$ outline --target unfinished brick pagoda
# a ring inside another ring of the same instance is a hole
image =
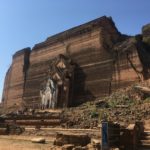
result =
[[[2,100],[4,107],[17,106],[37,107],[41,104],[42,92],[48,90],[50,85],[55,87],[55,92],[49,100],[49,104],[55,100],[53,104],[53,108],[74,106],[89,100],[93,100],[98,97],[103,97],[120,88],[126,87],[134,82],[146,80],[150,77],[149,71],[150,63],[149,64],[150,56],[150,51],[148,43],[143,39],[149,38],[150,32],[146,30],[148,29],[143,27],[143,33],[134,37],[121,34],[116,28],[114,23],[110,17],[103,16],[103,17],[97,19],[87,23],[50,37],[43,42],[35,45],[32,50],[30,48],[26,48],[17,52],[13,56],[12,63],[6,74]]]

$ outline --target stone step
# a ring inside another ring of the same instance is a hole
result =
[[[150,132],[148,131],[144,131],[141,135],[142,137],[145,136],[150,136]]]
[[[51,120],[45,119],[47,120],[15,120],[15,123],[14,120],[6,120],[5,123],[8,124],[15,124],[20,125],[31,126],[29,125],[36,126],[42,126],[40,125],[49,126],[53,126],[60,125],[61,121],[60,119],[49,119]]]
[[[144,123],[144,129],[149,129],[150,131],[150,121],[148,121]]]
[[[148,147],[139,147],[138,150],[150,150],[150,149],[149,145]]]
[[[34,129],[36,128],[31,128],[25,127],[25,132],[22,134],[29,135],[33,135],[31,134],[35,135],[34,134],[38,135],[49,136],[56,136],[57,133],[70,133],[74,134],[72,133],[76,134],[74,133],[79,134],[84,133],[90,135],[92,137],[100,138],[101,137],[101,133],[100,129],[71,129],[59,128],[61,127],[57,128],[42,128],[39,130]]]
[[[42,114],[44,115],[35,115],[37,116],[31,115],[22,115],[10,117],[6,118],[5,121],[12,120],[32,120],[45,119],[60,119],[60,114],[56,114],[46,115]]]
[[[144,129],[150,130],[150,125],[144,125]]]
[[[4,117],[6,118],[3,119],[8,120],[22,120],[22,119],[26,120],[30,119],[28,120],[32,119],[32,120],[36,119],[34,120],[39,119],[56,119],[61,117],[62,111],[58,110],[40,110],[35,113],[33,115],[32,113],[22,114],[10,114]]]
[[[143,135],[142,137],[141,135],[141,140],[150,140],[150,135]]]
[[[150,146],[150,140],[140,140],[140,144],[145,145],[145,144]]]
[[[140,143],[139,141],[139,146],[138,150],[150,150],[150,120],[146,120],[148,121],[145,121],[144,126],[144,133],[142,133]]]
[[[138,146],[138,150],[150,150],[150,145],[148,144],[141,144]]]

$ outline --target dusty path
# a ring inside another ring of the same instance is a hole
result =
[[[23,140],[15,139],[12,137],[7,138],[5,137],[1,137],[0,135],[0,150],[51,150],[52,143],[49,141],[44,144],[37,144],[33,143],[29,140]]]

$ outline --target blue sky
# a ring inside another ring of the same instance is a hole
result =
[[[0,0],[0,98],[2,93],[4,78],[7,70],[10,65],[12,60],[12,56],[16,51],[26,47],[33,47],[37,43],[44,41],[47,37],[60,32],[81,24],[104,15],[108,16],[112,16],[115,23],[120,32],[127,34],[133,35],[141,32],[141,27],[145,24],[150,23],[150,0]]]

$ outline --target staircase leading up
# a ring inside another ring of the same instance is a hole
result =
[[[145,121],[144,126],[144,131],[141,136],[139,144],[139,150],[150,150],[150,120],[146,120],[148,121]]]

